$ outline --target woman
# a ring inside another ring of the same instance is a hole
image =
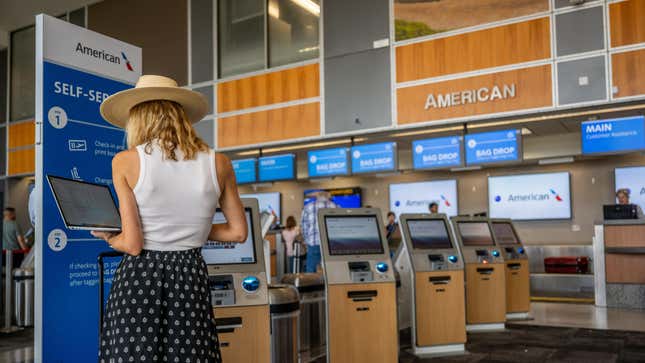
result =
[[[304,266],[306,255],[306,249],[305,245],[301,240],[301,232],[296,223],[294,216],[289,216],[286,221],[286,226],[282,233],[282,237],[286,247],[286,253],[288,257],[288,269],[289,273],[294,273],[294,261],[296,256],[295,243],[299,244],[299,256],[300,258],[298,266],[299,267],[298,272],[304,272]],[[297,239],[300,237],[299,242]]]
[[[223,155],[214,153],[197,135],[192,125],[206,115],[207,103],[197,92],[179,88],[172,79],[159,76],[142,76],[134,89],[120,92],[106,99],[101,106],[101,114],[109,122],[127,131],[128,150],[116,154],[112,163],[114,187],[118,198],[122,224],[121,233],[91,232],[94,236],[104,239],[115,249],[124,252],[125,256],[115,274],[106,309],[99,349],[100,362],[221,362],[219,346],[209,294],[206,266],[201,256],[201,246],[208,240],[241,242],[246,240],[247,226],[230,161]],[[226,218],[227,224],[212,225],[212,219],[219,204]]]
[[[622,188],[617,190],[616,195],[617,201],[618,199],[618,204],[623,205],[633,205],[630,201],[630,190],[626,188]],[[637,218],[640,219],[644,219],[645,217],[643,213],[643,211],[640,205],[635,204],[634,206],[636,209]]]

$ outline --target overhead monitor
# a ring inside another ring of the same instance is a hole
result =
[[[263,157],[258,158],[258,180],[261,182],[268,182],[277,181],[292,180],[296,178],[296,159],[295,154],[284,154],[280,155],[276,155]]]
[[[488,177],[489,217],[494,218],[511,218],[515,220],[540,220],[571,219],[570,176],[568,172],[559,172],[555,173],[531,174]]]
[[[207,265],[219,265],[242,264],[254,264],[257,260],[254,246],[253,223],[251,215],[251,208],[245,208],[245,214],[247,222],[248,233],[246,241],[242,243],[219,241],[207,241],[202,248],[202,255]],[[226,223],[226,219],[222,211],[218,209],[213,219],[213,224],[221,224]]]
[[[412,245],[414,249],[449,249],[453,248],[446,225],[443,219],[411,219],[407,221],[407,225]]]
[[[351,160],[352,174],[364,173],[393,172],[397,167],[396,142],[384,142],[382,143],[361,145],[353,146],[351,149]]]
[[[583,154],[606,154],[636,151],[645,149],[645,115],[636,116],[612,119],[589,121],[581,123],[581,141]]]
[[[462,145],[463,136],[451,136],[445,137],[417,140],[412,142],[413,169],[426,169],[449,168],[463,166]]]
[[[492,224],[493,233],[496,241],[501,245],[516,245],[520,243],[518,238],[512,225],[510,222],[505,222],[494,221]]]
[[[330,256],[355,255],[362,255],[383,254],[384,250],[379,229],[377,215],[344,216],[325,216],[324,221],[329,249]]]
[[[256,169],[257,159],[253,158],[247,159],[240,159],[231,161],[233,169],[235,174],[236,180],[238,184],[254,183],[257,182],[257,176]]]
[[[348,148],[344,147],[337,148],[318,150],[313,150],[308,152],[308,174],[309,178],[326,177],[345,175],[349,174],[348,152]]]
[[[630,202],[639,205],[645,211],[645,166],[638,166],[636,167],[631,167],[615,168],[615,191],[622,189],[628,189],[630,192]]]
[[[349,187],[347,188],[321,189],[309,189],[304,191],[304,205],[307,205],[315,200],[314,194],[319,191],[326,191],[330,193],[331,197],[331,201],[341,208],[360,208],[362,203],[361,192],[361,187]]]
[[[441,180],[422,182],[410,183],[390,184],[389,189],[390,210],[394,212],[397,216],[404,213],[429,213],[429,205],[434,202],[438,204],[439,209],[439,213],[443,213],[450,217],[458,215],[457,181],[454,178],[449,180]]]
[[[279,223],[281,215],[281,192],[267,192],[265,193],[258,193],[240,194],[240,198],[249,198],[256,199],[258,202],[259,210],[260,214],[264,212],[274,215]]]
[[[467,134],[465,137],[466,161],[466,165],[496,164],[520,161],[522,157],[521,150],[521,134],[520,130],[503,130],[481,133]]]
[[[463,245],[471,247],[476,246],[494,246],[494,241],[488,223],[484,221],[471,222],[459,221],[457,224],[457,231],[461,238]]]

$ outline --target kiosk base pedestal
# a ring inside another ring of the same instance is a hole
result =
[[[482,332],[501,331],[505,330],[505,324],[503,323],[487,323],[483,324],[470,324],[466,326],[467,333],[468,332]]]
[[[507,313],[506,315],[506,319],[509,320],[530,320],[532,319],[530,316],[529,312],[518,312],[516,313]]]
[[[270,318],[268,305],[261,305],[259,306],[219,307],[214,309],[215,316],[218,326],[218,332],[222,361],[226,362],[269,363],[271,358],[270,333]]]
[[[530,282],[528,260],[509,260],[505,261],[506,267],[506,310],[507,316],[510,314],[521,313],[519,314],[526,313],[527,315],[530,308]]]
[[[420,358],[428,358],[444,356],[453,355],[458,355],[465,354],[466,350],[464,344],[448,344],[450,345],[445,345],[426,347],[413,347],[412,352],[414,355]]]

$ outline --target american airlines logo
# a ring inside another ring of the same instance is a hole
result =
[[[432,108],[445,108],[470,104],[490,102],[498,100],[510,99],[516,96],[516,84],[504,84],[500,86],[496,85],[489,87],[483,87],[476,89],[465,90],[441,94],[430,94],[427,96],[424,108],[428,110]]]
[[[134,71],[132,66],[125,53],[122,51],[120,56],[111,53],[103,49],[96,49],[78,42],[76,46],[75,52],[101,60],[107,62],[115,64],[122,64],[124,61],[126,68],[130,71]]]

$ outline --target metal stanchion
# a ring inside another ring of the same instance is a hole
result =
[[[6,262],[5,291],[5,316],[4,327],[0,329],[0,333],[10,333],[15,332],[21,330],[21,328],[12,325],[12,292],[13,288],[12,284],[13,274],[12,272],[13,268],[13,255],[12,250],[6,250],[6,256],[5,258]]]

